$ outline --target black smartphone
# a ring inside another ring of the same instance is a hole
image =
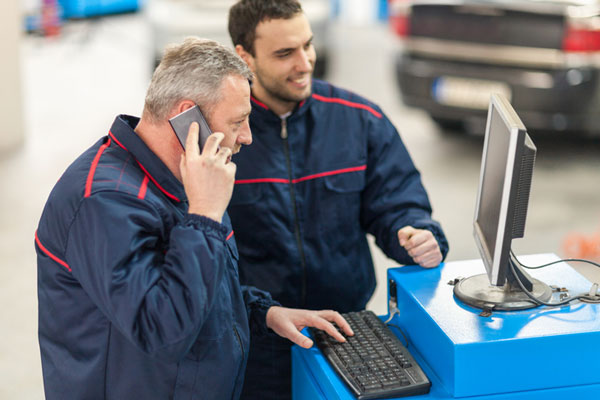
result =
[[[199,107],[196,105],[169,119],[169,122],[183,148],[185,149],[185,145],[191,123],[196,121],[199,125],[199,147],[201,153],[207,139],[211,134],[212,132],[205,119]]]

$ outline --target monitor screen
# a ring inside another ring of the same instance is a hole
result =
[[[455,286],[454,293],[461,300],[469,305],[480,308],[491,308],[501,310],[512,310],[530,308],[539,305],[530,300],[522,288],[537,295],[542,299],[548,299],[551,295],[551,289],[542,282],[532,278],[520,267],[511,255],[511,239],[523,237],[532,178],[533,167],[537,150],[517,114],[509,102],[502,95],[492,95],[489,105],[474,222],[474,237],[487,273],[460,280]]]
[[[511,239],[523,236],[536,149],[519,117],[505,98],[497,95],[491,97],[488,116],[474,223],[474,234],[491,284],[499,286],[505,284],[511,243]]]

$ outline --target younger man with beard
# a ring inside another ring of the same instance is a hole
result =
[[[357,95],[311,78],[316,58],[310,25],[297,0],[240,0],[230,9],[229,30],[235,49],[253,72],[250,125],[254,135],[253,145],[234,158],[238,167],[233,196],[229,208],[240,251],[240,281],[270,292],[284,306],[314,309],[330,308],[345,312],[363,310],[375,289],[375,273],[365,233],[373,233],[379,247],[390,257],[403,264],[418,264],[426,268],[437,267],[448,251],[447,241],[439,224],[431,219],[431,207],[420,177],[396,130],[378,106]],[[289,344],[273,336],[252,339],[247,373],[242,398],[278,399],[291,397],[291,365]]]

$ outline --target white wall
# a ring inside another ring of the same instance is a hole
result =
[[[0,68],[0,153],[13,149],[23,142],[24,135],[22,93],[20,67],[20,49],[22,30],[21,25],[22,21],[21,6],[18,0],[1,0],[0,5],[0,53],[1,57]]]

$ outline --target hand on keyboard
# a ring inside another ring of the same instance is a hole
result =
[[[267,326],[279,335],[288,339],[304,348],[309,348],[313,345],[313,341],[309,338],[303,335],[300,331],[306,327],[313,327],[325,332],[339,342],[345,342],[346,339],[335,326],[341,327],[341,332],[348,336],[352,336],[354,334],[349,325],[339,313],[331,310],[323,310],[315,311],[274,306],[268,309],[266,318]]]

